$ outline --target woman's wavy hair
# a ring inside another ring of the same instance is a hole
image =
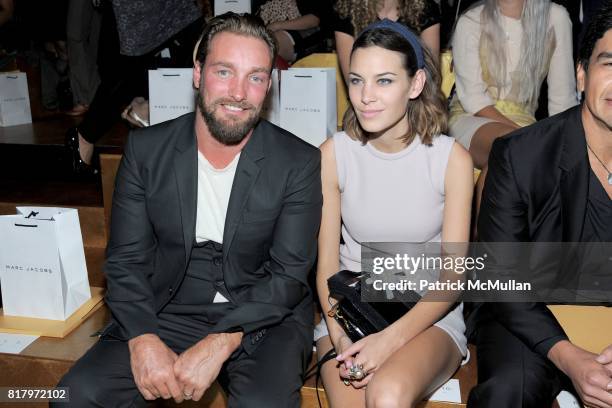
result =
[[[378,13],[377,9],[383,2],[383,0],[375,0],[371,1],[363,0],[336,0],[335,9],[342,19],[350,19],[354,29],[353,37],[360,33],[371,23],[378,20]],[[408,23],[408,25],[420,33],[422,29],[420,26],[425,9],[425,0],[398,0],[398,9],[399,19]]]
[[[520,49],[521,53],[517,68],[517,78],[520,78],[521,84],[518,96],[519,102],[526,103],[537,101],[541,84],[541,79],[545,77],[550,54],[550,48],[554,43],[554,31],[549,26],[549,19],[551,4],[551,0],[525,0],[521,17],[523,33]],[[507,72],[507,65],[506,34],[501,24],[501,14],[498,4],[498,0],[483,0],[480,4],[484,4],[481,16],[481,22],[482,32],[481,37],[482,45],[488,52],[487,66],[499,90],[503,87],[503,82]]]
[[[426,82],[420,95],[416,98],[409,101],[407,107],[407,113],[408,131],[401,139],[408,145],[415,139],[415,135],[419,135],[423,144],[430,145],[434,137],[447,131],[448,119],[447,114],[446,101],[440,89],[441,76],[436,63],[426,46],[421,45],[424,55],[424,66],[423,70],[426,76]],[[388,29],[372,29],[363,33],[356,39],[351,52],[351,59],[356,49],[377,46],[387,50],[398,52],[402,58],[403,66],[406,70],[409,77],[412,78],[418,70],[416,55],[410,43],[400,34]],[[357,118],[353,107],[350,104],[343,118],[343,128],[349,136],[360,141],[365,144],[368,140],[372,139],[372,135],[362,128]]]

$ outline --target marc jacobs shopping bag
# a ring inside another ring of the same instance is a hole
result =
[[[190,112],[194,111],[195,107],[195,92],[192,81],[193,79],[193,68],[162,68],[155,70],[149,70],[149,94],[150,126],[176,118]]]
[[[271,86],[261,111],[260,117],[267,120],[275,125],[280,126],[280,75],[278,69],[273,69],[271,75]]]
[[[16,215],[0,216],[0,278],[4,315],[50,319],[55,320],[65,320],[91,297],[78,214],[76,209],[41,207],[18,207]]]
[[[280,126],[296,135],[316,147],[320,146],[325,140],[336,132],[336,74],[334,68],[292,68],[281,72]]]
[[[30,123],[32,122],[28,89],[26,74],[21,72],[15,72],[13,73],[0,73],[0,127],[5,127]]]
[[[240,14],[245,13],[251,13],[251,0],[214,0],[214,12],[215,16],[223,14],[227,12],[232,12]]]

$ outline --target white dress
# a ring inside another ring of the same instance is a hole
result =
[[[333,135],[339,187],[341,195],[342,235],[344,242],[340,247],[340,268],[358,272],[363,270],[361,266],[361,242],[406,242],[413,243],[440,242],[444,207],[444,181],[447,163],[455,139],[442,135],[434,138],[432,146],[423,145],[418,137],[402,151],[395,153],[384,153],[377,150],[370,144],[363,145],[360,141],[353,140],[344,131]],[[467,354],[467,341],[465,335],[465,325],[462,312],[464,304],[459,304],[435,324],[449,335],[455,343],[463,356]],[[315,329],[315,341],[328,334],[325,319]]]

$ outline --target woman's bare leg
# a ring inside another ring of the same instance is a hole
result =
[[[488,159],[494,140],[515,130],[513,127],[497,122],[491,122],[483,125],[475,132],[470,144],[469,151],[472,157],[475,166],[481,170],[481,172],[476,182],[474,218],[477,222],[478,218],[484,184],[488,170]],[[473,239],[476,238],[476,223],[475,221],[473,231]]]
[[[348,386],[344,384],[339,374],[338,364],[336,360],[332,359],[323,365],[321,372],[321,376],[330,408],[340,408],[347,407],[356,408],[365,407],[365,389],[355,389],[350,385]],[[319,359],[329,350],[333,347],[329,335],[317,341],[317,353]]]
[[[413,407],[447,381],[458,368],[461,360],[461,354],[451,337],[443,330],[434,325],[414,338],[395,353],[379,368],[366,388],[366,406],[370,408]]]

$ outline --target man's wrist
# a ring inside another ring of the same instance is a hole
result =
[[[566,340],[561,340],[551,347],[548,353],[549,360],[553,362],[557,368],[563,372],[567,375],[568,360],[569,360],[576,350],[576,346],[573,345],[570,341]]]
[[[131,348],[138,344],[142,342],[145,342],[151,340],[159,339],[159,338],[156,334],[150,333],[146,333],[139,335],[132,338],[128,340],[128,346]]]
[[[243,332],[234,332],[230,333],[218,333],[212,334],[215,344],[219,347],[221,351],[225,352],[228,356],[232,354],[240,345],[243,337]]]

